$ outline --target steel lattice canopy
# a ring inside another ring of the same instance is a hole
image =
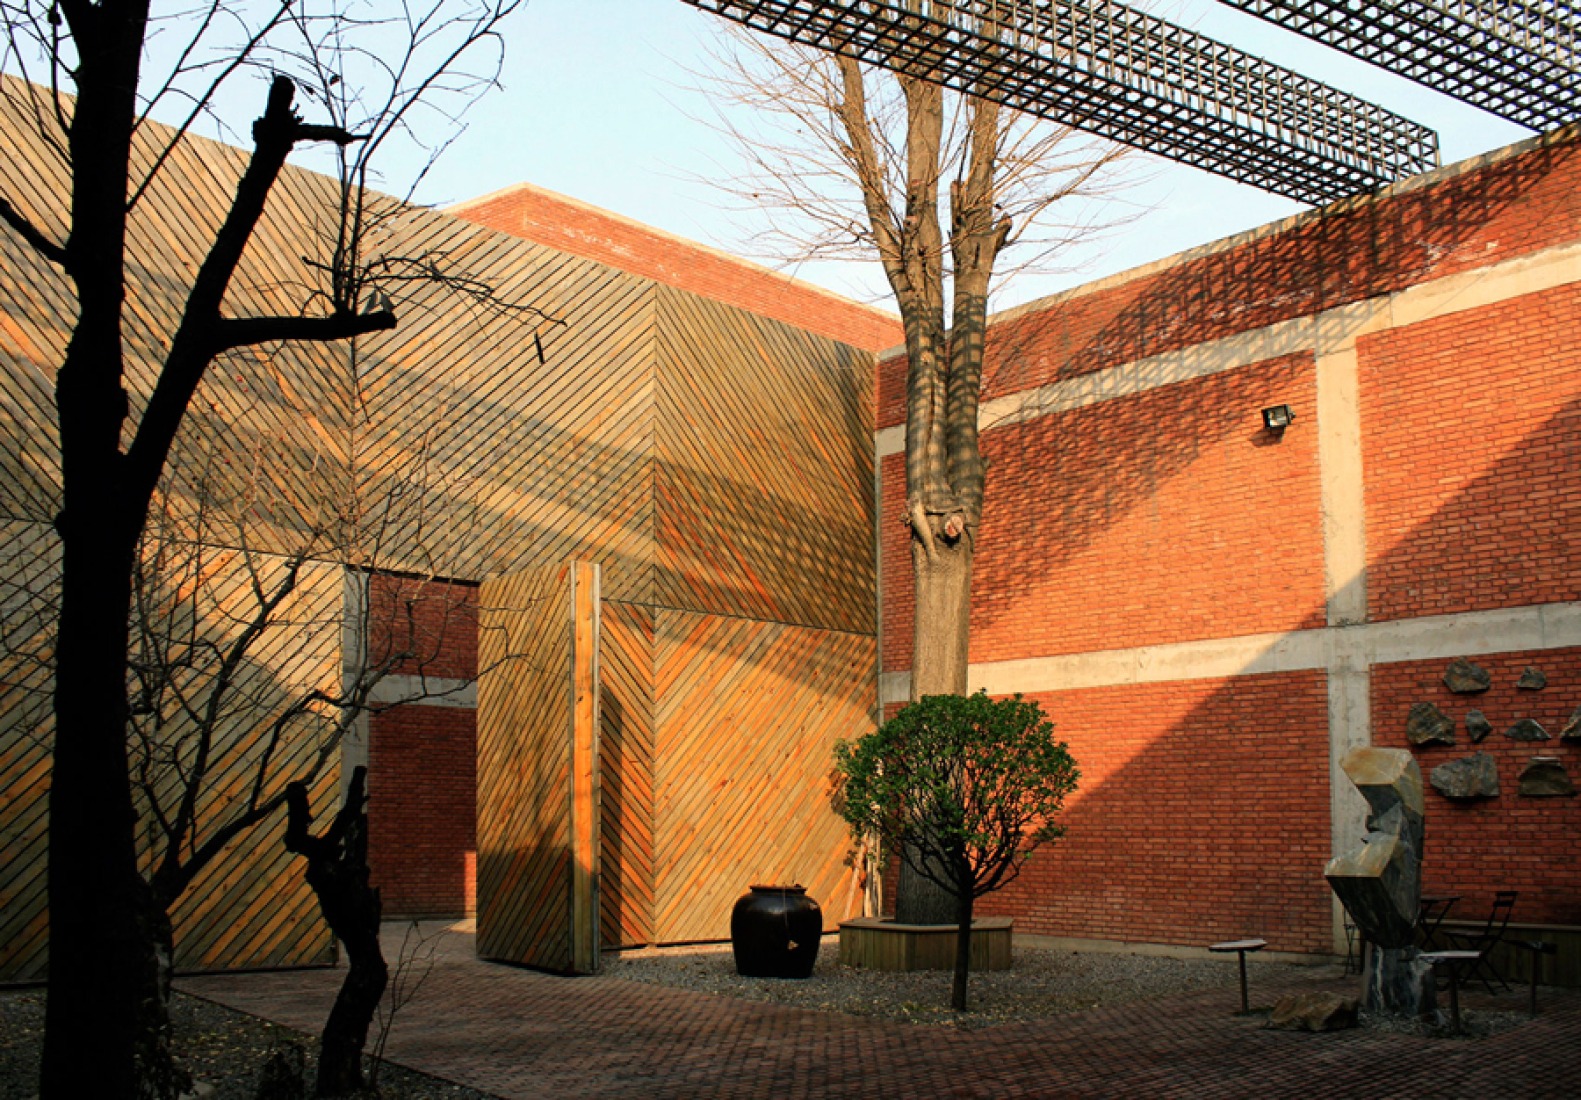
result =
[[[1431,169],[1438,164],[1436,133],[1376,105],[1183,28],[1109,0],[853,0],[684,0],[754,29],[978,95],[1306,203],[1328,202]]]
[[[1219,0],[1224,3],[1535,130],[1544,131],[1581,118],[1581,57],[1577,50],[1581,9],[1561,0]]]

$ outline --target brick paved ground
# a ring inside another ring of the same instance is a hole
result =
[[[1260,1097],[1570,1097],[1581,1090],[1581,992],[1542,990],[1539,1016],[1486,1039],[1450,1040],[1361,1031],[1316,1035],[1261,1030],[1259,1019],[1236,1017],[1234,988],[1108,1008],[1032,1023],[967,1032],[799,1010],[603,978],[561,978],[473,960],[470,937],[452,933],[416,999],[402,1010],[387,1047],[392,1061],[507,1098],[602,1097]],[[341,976],[335,970],[190,977],[177,983],[188,992],[303,1030],[315,1031],[325,1017]],[[1470,1007],[1523,1008],[1525,991],[1504,997],[1468,996]],[[1269,1005],[1282,990],[1260,982],[1252,969],[1253,1003]],[[1286,987],[1336,985],[1331,970]]]

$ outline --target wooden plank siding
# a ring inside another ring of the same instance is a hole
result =
[[[0,974],[6,980],[40,980],[47,970],[46,825],[53,682],[49,666],[57,596],[58,540],[49,526],[0,522],[8,554],[0,586],[5,636],[0,648],[0,720],[7,735],[0,745]],[[310,710],[287,728],[264,768],[265,729],[286,707],[315,690],[334,692],[340,679],[343,582],[339,566],[309,563],[299,584],[241,666],[211,751],[210,779],[199,803],[194,839],[199,843],[232,814],[263,770],[263,799],[310,771],[331,715]],[[203,970],[246,964],[263,967],[329,963],[334,949],[298,860],[283,848],[284,812],[245,832],[199,875],[172,910],[178,969]],[[218,652],[238,635],[250,610],[251,572],[267,579],[284,565],[277,557],[210,550],[200,564],[207,583],[162,591],[153,598],[169,602],[161,621],[187,624]],[[336,804],[339,758],[331,758],[309,789],[314,813],[325,814]],[[192,727],[174,707],[168,708],[163,746],[187,743]],[[154,786],[168,813],[180,793],[175,774],[155,767]],[[141,835],[140,862],[148,869],[156,840],[142,795],[138,798],[147,827]]]
[[[656,941],[653,916],[654,897],[653,824],[655,610],[648,606],[605,600],[602,607],[600,641],[600,744],[599,767],[601,787],[601,916],[603,943],[615,947],[642,946]]]
[[[875,648],[873,637],[667,609],[657,617],[657,730],[655,744],[655,937],[664,942],[728,939],[730,908],[755,883],[800,883],[821,904],[827,928],[862,909],[847,857],[850,849],[846,826],[832,808],[832,752],[835,741],[869,731]]]
[[[368,418],[353,432],[358,499],[381,502],[403,494],[414,502],[368,551],[386,568],[472,578],[577,558],[600,563],[606,598],[650,600],[652,571],[653,295],[651,285],[597,265],[490,233],[443,215],[421,212],[402,222],[414,248],[446,255],[448,263],[492,285],[498,297],[542,311],[562,323],[550,324],[533,314],[467,309],[467,302],[434,287],[397,306],[408,321],[362,356],[359,366]]]
[[[876,617],[871,444],[862,441],[872,422],[872,371],[856,350],[694,295],[661,287],[658,292],[657,602],[663,606],[872,634]]]
[[[53,732],[51,655],[58,587],[59,553],[57,536],[49,525],[0,520],[0,539],[4,539],[6,569],[0,573],[0,728],[6,732],[0,743],[0,980],[26,981],[41,980],[46,976],[47,948],[46,874],[47,870],[47,799],[50,769],[49,747]]]
[[[606,945],[720,937],[729,904],[754,877],[800,877],[832,914],[845,912],[844,836],[826,807],[829,744],[871,724],[876,654],[872,423],[874,364],[870,353],[435,211],[391,206],[372,252],[465,276],[486,298],[431,280],[391,284],[398,329],[346,344],[290,344],[227,354],[206,374],[164,479],[167,530],[211,545],[285,556],[305,551],[337,578],[345,566],[471,581],[500,576],[498,618],[484,620],[479,667],[510,657],[479,689],[478,868],[480,951],[562,970],[570,965],[566,890],[549,902],[545,882],[567,882],[569,667],[569,609],[543,610],[562,562],[598,564],[598,917]],[[0,232],[0,520],[14,536],[0,550],[0,598],[13,601],[51,575],[60,468],[52,390],[76,311],[69,282],[8,232]],[[135,421],[151,388],[190,281],[246,161],[246,152],[192,137],[181,142],[132,215],[127,311],[127,387]],[[248,967],[324,959],[332,946],[307,895],[293,894],[273,826],[194,886],[180,906],[183,966]],[[1,980],[43,972],[44,791],[49,767],[23,700],[48,696],[47,684],[18,672],[0,685]],[[226,305],[232,316],[321,311],[321,278],[301,257],[321,254],[337,196],[335,181],[288,166],[242,261]],[[63,235],[67,176],[26,113],[27,86],[0,75],[0,191],[47,232]],[[282,642],[258,671],[293,683],[331,652],[314,640],[300,656]],[[147,164],[170,137],[153,123],[141,129],[137,156]],[[771,833],[759,821],[806,812],[810,825]],[[555,717],[525,704],[551,688],[565,701]],[[723,782],[728,792],[714,802],[702,784]],[[0,654],[10,674],[26,653]]]
[[[479,680],[477,786],[477,950],[480,956],[555,970],[569,970],[572,964],[571,881],[571,801],[572,618],[570,565],[551,565],[484,582],[480,596]]]

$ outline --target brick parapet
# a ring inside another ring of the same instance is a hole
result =
[[[446,208],[449,214],[504,233],[603,263],[611,267],[738,307],[872,353],[890,348],[902,340],[899,318],[889,312],[861,304],[761,266],[559,194],[526,184],[519,185]]]
[[[1372,196],[1344,201],[991,317],[985,348],[984,399],[1085,375],[1128,362],[1397,292],[1414,284],[1481,268],[1581,239],[1581,163],[1580,130],[1573,128],[1455,165]],[[904,423],[905,355],[884,355],[879,367],[878,422],[881,429]]]

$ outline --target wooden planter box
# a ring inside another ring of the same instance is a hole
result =
[[[911,925],[878,918],[860,918],[840,923],[840,961],[842,965],[888,971],[952,970],[955,964],[957,929],[954,925]],[[970,969],[974,971],[1006,970],[1011,967],[1011,918],[991,917],[973,920]]]

